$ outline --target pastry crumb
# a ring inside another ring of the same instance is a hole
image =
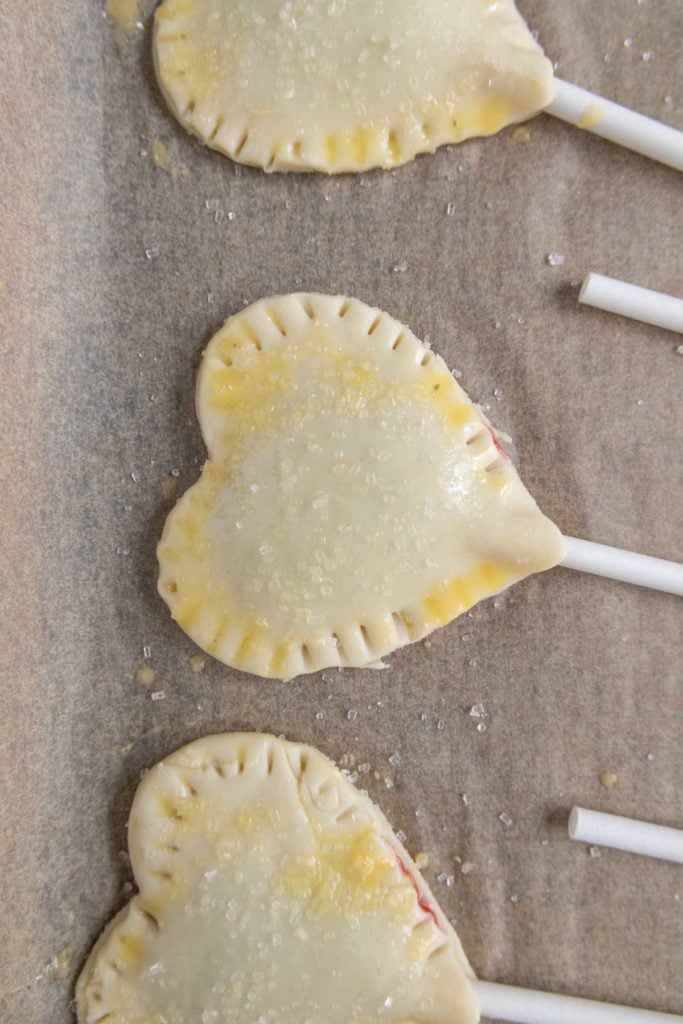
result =
[[[617,782],[617,774],[610,770],[605,770],[600,774],[599,779],[602,786],[607,790],[613,789]]]
[[[415,866],[420,870],[427,868],[429,865],[430,859],[428,853],[424,851],[419,851],[421,852],[416,853],[414,860]]]
[[[118,747],[118,753],[122,756],[126,756],[132,750],[133,746],[133,742],[129,742]]]
[[[128,39],[143,28],[139,7],[139,0],[106,0],[105,9],[106,16],[112,25],[114,40],[120,56],[125,57],[128,53]]]
[[[47,981],[60,981],[67,977],[69,972],[74,953],[74,949],[70,946],[66,946],[53,956],[44,969],[44,976]]]
[[[139,0],[107,0],[105,7],[107,16],[116,28],[126,33],[133,33],[143,28],[141,20],[139,6]]]
[[[172,162],[168,148],[164,142],[157,138],[153,138],[151,145],[150,154],[154,164],[162,170],[171,171],[172,167]]]
[[[529,142],[531,138],[531,133],[529,128],[525,125],[518,125],[511,133],[511,138],[516,142],[525,144]]]
[[[170,475],[163,477],[161,484],[161,489],[162,497],[166,500],[170,500],[174,498],[176,491],[178,482],[176,478]]]
[[[184,178],[188,178],[192,177],[192,171],[180,161],[174,162],[167,145],[161,139],[153,138],[150,148],[150,155],[152,160],[156,167],[169,173],[173,176],[178,176]]]
[[[460,870],[462,874],[466,875],[470,873],[474,870],[475,865],[471,862],[466,860],[467,861],[463,861],[460,867]]]
[[[135,673],[134,679],[137,684],[141,686],[148,686],[155,682],[156,677],[156,673],[153,667],[147,663],[139,666]]]
[[[199,652],[194,654],[189,657],[189,663],[191,671],[196,674],[203,672],[206,665],[205,658]]]

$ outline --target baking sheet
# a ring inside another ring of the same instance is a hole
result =
[[[0,295],[4,445],[0,483],[3,512],[2,853],[0,867],[0,1017],[6,1022],[69,1022],[73,980],[98,932],[130,891],[124,822],[140,773],[177,745],[224,728],[264,730],[311,742],[334,758],[372,766],[361,779],[414,851],[429,852],[427,875],[481,977],[660,1009],[683,1010],[680,873],[674,866],[606,851],[597,859],[565,837],[566,812],[573,803],[681,825],[681,618],[676,599],[559,570],[525,582],[390,660],[387,672],[334,671],[284,684],[251,679],[208,659],[204,673],[191,673],[192,644],[170,620],[155,591],[155,543],[172,500],[196,478],[204,453],[193,411],[194,373],[200,349],[223,318],[258,296],[304,288],[349,293],[384,308],[430,338],[498,427],[514,436],[513,454],[531,491],[565,532],[681,560],[681,360],[675,335],[577,307],[577,283],[588,269],[681,293],[682,183],[678,174],[543,116],[530,123],[528,140],[512,130],[419,159],[395,172],[340,178],[271,176],[236,166],[187,137],[166,112],[154,83],[149,52],[149,3],[143,6],[144,29],[122,46],[96,2],[9,1],[0,11],[3,112]],[[683,128],[681,1],[528,0],[520,5],[564,77]],[[133,681],[148,647],[157,680],[145,689]],[[609,792],[598,781],[607,768],[618,776]],[[547,264],[551,250],[565,255],[560,267]],[[487,710],[483,720],[467,713],[478,702]]]

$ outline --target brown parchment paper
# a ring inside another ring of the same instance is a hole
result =
[[[150,3],[143,4],[144,28],[122,49],[96,0],[10,0],[0,7],[2,106],[0,304],[3,408],[2,567],[0,1018],[13,1024],[70,1022],[74,978],[99,931],[129,893],[125,820],[140,773],[173,748],[205,733],[236,729],[265,730],[314,743],[332,757],[372,767],[361,779],[414,851],[429,852],[428,877],[483,978],[661,1009],[683,1011],[681,874],[673,865],[606,851],[598,858],[566,838],[566,812],[575,803],[681,826],[681,607],[675,598],[557,569],[518,585],[501,600],[486,602],[424,643],[394,654],[387,672],[331,672],[281,685],[240,675],[208,659],[204,673],[190,671],[191,643],[171,622],[155,591],[155,544],[171,501],[197,477],[204,453],[193,411],[194,374],[201,347],[225,317],[258,296],[304,288],[349,293],[386,309],[432,340],[497,426],[514,436],[512,451],[529,488],[566,533],[681,560],[681,359],[676,335],[578,307],[577,283],[590,268],[677,294],[683,292],[683,194],[677,173],[543,116],[529,123],[528,142],[513,131],[424,157],[394,172],[340,178],[273,176],[237,167],[185,135],[166,112],[153,79],[149,49]],[[681,0],[528,0],[520,5],[564,77],[683,128]],[[157,680],[146,689],[133,681],[148,646]],[[173,171],[155,165],[159,140],[167,147]],[[609,792],[598,781],[605,769],[618,776]],[[547,265],[551,250],[565,255],[562,266]],[[475,703],[484,704],[486,719],[468,715]]]

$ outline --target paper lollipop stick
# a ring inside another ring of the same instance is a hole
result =
[[[568,824],[568,833],[570,838],[577,841],[600,845],[683,864],[683,830],[672,828],[574,806],[570,814]]]
[[[566,996],[480,981],[472,982],[480,1004],[482,1017],[521,1024],[591,1024],[672,1024],[683,1021],[683,1016],[604,1003],[586,999]]]
[[[580,303],[670,330],[683,333],[683,299],[591,272],[585,278],[578,297]]]
[[[554,98],[544,110],[556,117],[678,170],[683,170],[683,132],[628,109],[560,79],[555,79],[556,89]]]
[[[564,567],[681,596],[683,596],[683,564],[616,548],[605,545],[571,537],[564,537],[568,554],[560,564]]]

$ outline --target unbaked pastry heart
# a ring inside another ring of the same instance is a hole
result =
[[[159,589],[175,620],[202,648],[225,663],[262,676],[286,678],[332,666],[364,666],[443,625],[476,603],[530,574],[558,563],[565,553],[561,534],[539,510],[501,449],[487,421],[456,382],[443,361],[394,318],[351,298],[303,294],[262,299],[227,321],[205,350],[197,387],[197,410],[209,457],[199,480],[181,499],[168,517],[158,549],[160,568]]]
[[[135,797],[129,823],[129,851],[139,892],[104,932],[86,963],[76,988],[79,1024],[399,1024],[475,1024],[478,1018],[476,999],[467,978],[473,976],[458,938],[380,810],[315,749],[259,734],[227,734],[200,739],[176,752],[146,774]]]
[[[154,51],[157,74],[163,94],[177,119],[207,144],[238,161],[274,170],[316,170],[330,173],[399,165],[419,153],[474,136],[488,135],[538,112],[553,99],[552,68],[511,0],[286,0],[164,0],[155,13]]]

